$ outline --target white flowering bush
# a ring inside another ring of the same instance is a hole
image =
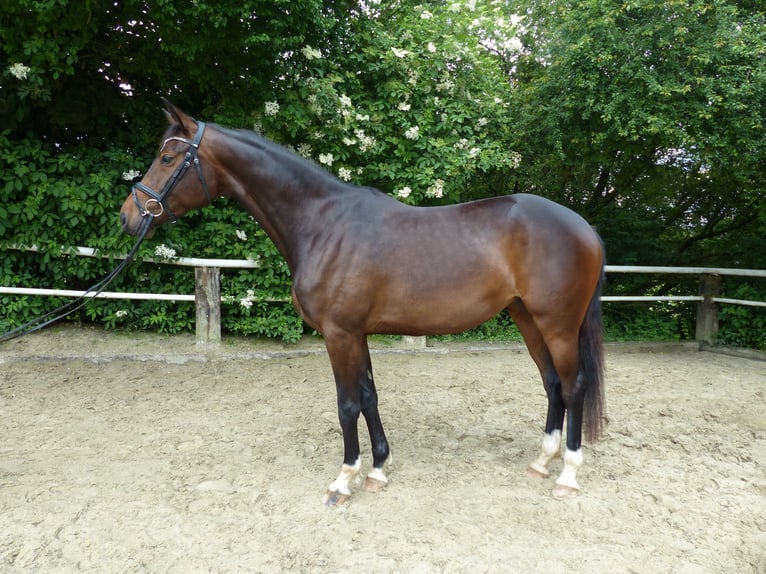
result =
[[[508,68],[522,49],[517,35],[523,20],[510,12],[503,1],[456,1],[430,6],[398,6],[396,11],[374,3],[366,9],[370,18],[360,19],[369,29],[358,37],[368,43],[346,51],[334,46],[319,51],[308,45],[292,54],[286,63],[291,70],[274,85],[274,96],[257,119],[265,134],[296,149],[303,156],[313,159],[343,180],[376,187],[409,204],[452,203],[488,194],[482,176],[503,173],[506,185],[491,193],[509,192],[513,172],[523,160],[518,151],[506,147],[511,128],[508,117]]]
[[[170,98],[197,117],[233,127],[251,127],[317,163],[343,181],[376,187],[407,204],[451,203],[508,189],[488,186],[481,178],[499,174],[498,181],[508,182],[522,158],[505,144],[509,133],[507,75],[517,26],[499,2],[450,2],[421,8],[408,3],[365,2],[342,19],[327,19],[335,41],[323,42],[324,32],[315,25],[324,21],[327,7],[324,3],[300,0],[300,7],[314,14],[300,34],[274,32],[236,51],[227,39],[220,66],[198,68],[199,41],[216,47],[222,33],[194,35],[192,47],[168,41],[166,58],[158,59],[154,45],[133,65],[120,60],[121,50],[108,52],[90,78],[116,78],[117,92],[104,92],[104,102],[91,98],[81,120],[117,118],[115,131],[86,138],[96,126],[48,123],[59,131],[34,141],[0,133],[0,239],[8,243],[37,244],[55,255],[6,251],[0,275],[3,284],[33,287],[59,285],[86,288],[112,269],[114,261],[56,255],[63,245],[86,245],[114,255],[126,253],[134,240],[120,232],[118,213],[131,185],[150,166],[162,128],[156,94],[178,84]],[[290,302],[290,274],[285,261],[257,223],[235,203],[218,199],[213,207],[188,214],[174,225],[162,226],[140,249],[139,258],[155,261],[130,265],[113,285],[115,290],[161,293],[194,293],[194,271],[166,264],[179,256],[258,260],[259,268],[222,271],[222,327],[228,333],[298,339],[306,329]],[[51,99],[62,79],[73,80],[87,64],[78,60],[77,48],[62,50],[52,34],[37,39],[44,48],[27,58],[20,44],[0,71],[6,91],[0,97],[19,123],[67,102]],[[73,318],[115,327],[173,333],[194,330],[194,304],[185,302],[97,300]],[[61,302],[42,298],[4,297],[0,330],[28,321]],[[152,14],[173,26],[225,11],[231,24],[245,8],[229,3],[218,4],[180,3],[172,16],[159,9]],[[128,98],[130,72],[146,87],[145,69],[156,75],[157,87]],[[64,147],[46,149],[43,140],[73,134]],[[185,57],[195,73],[178,81]],[[199,85],[199,80],[226,71],[226,78]],[[273,43],[273,53],[259,60],[255,52]],[[213,103],[207,108],[190,94],[203,94]],[[171,74],[165,77],[161,68],[166,62]]]

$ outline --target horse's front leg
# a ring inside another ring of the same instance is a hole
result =
[[[358,416],[363,413],[369,429],[373,448],[373,469],[370,473],[365,487],[369,490],[379,490],[387,481],[382,469],[389,454],[389,449],[377,409],[377,397],[372,376],[371,364],[365,336],[331,335],[325,334],[325,342],[331,362],[336,383],[338,411],[344,444],[344,457],[340,474],[329,486],[323,501],[329,505],[345,504],[351,493],[351,485],[359,480],[361,469],[360,450],[358,434]]]

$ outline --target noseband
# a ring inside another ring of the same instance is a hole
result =
[[[160,152],[169,141],[179,141],[189,146],[183,162],[168,180],[159,194],[143,183],[139,182],[135,183],[132,189],[132,195],[142,217],[158,217],[167,212],[170,222],[175,222],[176,218],[166,203],[169,195],[191,165],[193,164],[201,183],[209,204],[212,204],[212,199],[204,178],[197,153],[205,128],[205,123],[200,121],[193,141],[178,137],[171,137],[165,140],[160,148]],[[137,189],[149,197],[142,206],[137,196]]]

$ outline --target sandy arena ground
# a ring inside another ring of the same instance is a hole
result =
[[[324,490],[340,470],[342,449],[330,363],[316,340],[291,347],[237,340],[225,341],[219,353],[198,353],[193,338],[110,333],[59,326],[0,346],[0,572],[133,572],[480,573],[766,573],[766,362],[698,351],[693,345],[608,345],[607,397],[609,425],[603,441],[585,448],[585,464],[578,477],[584,490],[577,499],[561,502],[549,496],[554,481],[526,479],[525,470],[540,448],[546,403],[536,370],[522,346],[469,348],[455,344],[409,352],[379,342],[373,358],[383,417],[394,455],[387,489],[376,495],[357,490],[345,508],[328,508],[320,503]],[[369,465],[369,443],[362,424],[363,448]]]

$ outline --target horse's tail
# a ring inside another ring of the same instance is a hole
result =
[[[605,405],[604,382],[604,359],[603,336],[604,331],[602,315],[601,298],[601,292],[604,279],[604,268],[602,263],[601,275],[595,289],[579,332],[579,351],[580,371],[586,386],[583,413],[585,437],[590,442],[597,440],[602,432],[602,428]]]

